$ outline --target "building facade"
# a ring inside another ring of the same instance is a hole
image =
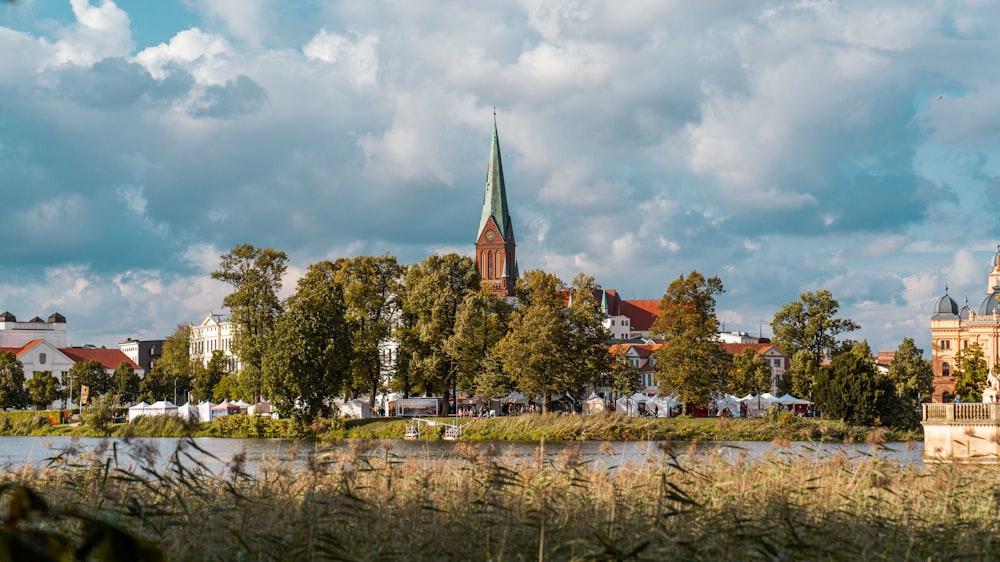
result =
[[[35,340],[43,340],[58,348],[67,347],[67,325],[65,317],[57,312],[50,315],[47,320],[43,320],[37,316],[26,322],[19,322],[14,315],[6,311],[0,314],[0,347],[7,348],[20,348]]]
[[[140,366],[148,374],[162,355],[164,340],[140,340],[129,338],[126,341],[119,344],[119,349],[132,361]]]
[[[229,316],[210,312],[200,324],[191,326],[189,345],[189,355],[192,360],[197,360],[207,367],[215,350],[221,351],[227,359],[229,372],[237,372],[242,368],[242,364],[232,351],[231,345],[235,329]]]
[[[945,286],[945,294],[936,301],[930,321],[931,343],[931,362],[934,375],[934,390],[932,402],[950,402],[955,399],[956,367],[956,357],[960,350],[967,349],[974,343],[980,346],[989,371],[995,373],[1000,359],[1000,285],[1000,246],[993,258],[987,276],[987,294],[976,309],[971,308],[966,301],[962,307],[949,295]]]
[[[483,207],[476,242],[475,259],[483,289],[498,296],[510,297],[514,295],[515,282],[519,275],[516,257],[516,247],[513,226],[509,213],[495,116],[491,151],[489,159]]]

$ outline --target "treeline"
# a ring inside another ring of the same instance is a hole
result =
[[[75,397],[86,384],[93,395],[110,395],[117,404],[189,396],[193,401],[239,398],[253,403],[265,396],[279,412],[309,421],[329,412],[332,397],[364,397],[372,406],[380,392],[453,397],[460,391],[496,398],[515,390],[542,399],[543,412],[551,398],[568,394],[578,400],[595,388],[609,388],[622,395],[642,390],[639,369],[625,357],[623,346],[610,346],[597,296],[600,287],[593,278],[580,272],[568,285],[551,273],[534,269],[517,280],[515,299],[499,298],[482,289],[473,259],[455,254],[432,255],[417,264],[403,265],[390,255],[343,258],[311,264],[287,300],[278,298],[288,263],[285,252],[241,244],[224,255],[212,277],[233,287],[222,303],[230,310],[233,329],[231,351],[241,362],[236,372],[222,350],[215,350],[206,365],[189,357],[190,327],[182,324],[164,343],[162,358],[142,380],[124,363],[110,376],[95,362],[80,362],[68,373]],[[877,368],[867,344],[842,337],[861,328],[855,321],[836,317],[839,304],[828,291],[816,291],[781,307],[771,321],[775,342],[792,360],[777,389],[813,400],[824,415],[862,425],[917,426],[920,402],[931,398],[933,373],[911,338],[904,339],[887,374]],[[733,358],[719,346],[715,299],[725,291],[721,280],[693,271],[669,283],[650,332],[664,342],[655,353],[655,378],[662,394],[678,396],[683,403],[706,404],[718,393],[757,394],[771,390],[773,369],[765,357],[749,348]],[[16,385],[16,360],[0,353],[0,408],[49,403],[67,392],[53,377]],[[975,400],[986,378],[981,351],[975,344],[961,353],[957,372],[964,399]]]

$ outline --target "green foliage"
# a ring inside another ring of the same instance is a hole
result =
[[[749,393],[758,395],[764,392],[769,392],[771,388],[772,370],[766,358],[755,350],[749,347],[743,349],[740,354],[733,357],[733,363],[729,381],[729,392],[738,396],[742,396]]]
[[[114,413],[114,406],[121,403],[120,397],[110,394],[103,394],[91,400],[91,406],[82,409],[81,416],[83,423],[97,430],[106,434],[110,434],[109,425],[113,420]]]
[[[305,276],[298,281],[298,291],[286,301],[287,310],[277,321],[263,364],[263,378],[273,405],[280,413],[302,418],[308,424],[320,414],[325,404],[344,388],[349,375],[351,349],[349,328],[345,318],[345,306],[342,287],[335,281],[333,263],[326,261],[311,265]]]
[[[814,380],[820,368],[816,362],[812,352],[806,349],[800,349],[791,356],[791,363],[789,371],[791,382],[792,393],[801,398],[808,398],[812,396]]]
[[[177,402],[182,403],[186,401],[181,397],[187,397],[192,390],[196,366],[189,357],[190,339],[190,326],[181,323],[169,337],[164,341],[162,355],[150,372],[147,372],[140,383],[140,391],[135,400],[144,400],[151,403],[168,398],[172,400],[176,390]]]
[[[460,305],[456,314],[454,332],[445,343],[445,349],[456,365],[457,384],[460,388],[473,390],[481,396],[496,397],[505,395],[513,388],[510,379],[503,371],[500,363],[494,352],[497,344],[507,332],[510,318],[513,309],[507,302],[487,292],[467,294]]]
[[[404,392],[414,391],[434,395],[445,394],[455,386],[458,366],[455,356],[448,353],[447,343],[454,333],[460,305],[480,284],[474,260],[468,257],[450,253],[443,255],[434,254],[407,269],[401,288],[401,313],[405,321],[397,326],[397,336],[400,342],[398,357],[407,370],[403,374],[407,380]]]
[[[866,343],[860,343],[850,352],[835,356],[830,367],[820,369],[814,382],[814,400],[817,406],[825,416],[842,419],[847,423],[854,425],[873,425],[883,416],[891,412],[894,404],[895,389],[891,379],[879,372],[872,361],[870,351]]]
[[[982,398],[982,391],[986,383],[989,369],[982,348],[978,342],[974,342],[966,348],[960,349],[955,355],[955,364],[957,379],[955,386],[955,393],[963,402],[980,402]]]
[[[35,371],[31,379],[27,381],[26,386],[29,393],[31,403],[38,408],[45,407],[64,397],[58,379],[49,371]]]
[[[132,366],[127,361],[121,361],[112,376],[110,387],[111,393],[120,397],[123,403],[128,404],[135,403],[139,394],[140,388],[140,379]]]
[[[391,336],[393,323],[399,315],[400,282],[404,269],[393,256],[387,254],[378,257],[366,256],[339,259],[334,262],[335,278],[343,288],[346,307],[346,317],[351,335],[351,358],[352,390],[368,393],[369,403],[373,404],[382,383],[383,373],[383,362],[380,345]]]
[[[716,297],[724,292],[723,284],[718,277],[706,278],[698,271],[692,271],[686,279],[682,274],[669,285],[660,303],[660,312],[652,327],[651,332],[664,338],[664,342],[656,353],[657,380],[661,383],[661,392],[676,394],[685,403],[708,404],[712,392],[726,387],[726,380],[732,359],[717,343],[718,321],[715,315]]]
[[[193,436],[201,430],[202,423],[187,421],[178,416],[172,415],[164,415],[148,416],[142,415],[120,426],[116,432],[116,436],[125,437],[180,437]]]
[[[224,298],[223,304],[230,309],[234,332],[231,344],[232,352],[240,359],[244,366],[254,366],[246,373],[258,376],[274,325],[283,310],[278,296],[282,286],[282,277],[287,269],[287,255],[283,252],[268,248],[259,249],[247,244],[235,247],[221,258],[219,269],[212,272],[212,278],[223,281],[232,286],[234,291]],[[259,401],[262,382],[258,378],[250,381],[253,402]]]
[[[918,428],[921,420],[920,402],[930,401],[933,390],[933,373],[931,365],[922,357],[923,349],[917,348],[912,338],[905,338],[896,350],[894,361],[889,371],[889,377],[895,386],[896,403],[890,415],[884,420],[891,426],[905,428]]]
[[[227,374],[228,362],[222,350],[214,350],[207,366],[200,364],[195,365],[195,378],[192,391],[192,400],[197,402],[210,400],[214,397],[217,388]],[[236,394],[229,394],[229,392],[238,392],[239,385],[237,381],[233,381],[222,391],[223,397],[235,398]]]
[[[613,361],[609,379],[596,386],[608,386],[614,391],[620,395],[624,395],[629,396],[644,389],[641,379],[641,374],[638,366],[632,364],[627,355],[628,346],[618,344],[612,347]]]
[[[289,438],[302,436],[303,426],[290,419],[276,419],[266,416],[254,416],[243,414],[234,414],[215,418],[210,425],[210,435],[220,437],[247,438]]]
[[[89,395],[90,399],[107,393],[110,387],[111,375],[107,373],[103,366],[96,360],[88,359],[74,364],[67,373],[67,377],[70,381],[73,387],[72,394],[79,404],[81,393],[81,388],[86,385],[89,389]]]
[[[25,378],[22,364],[12,352],[0,350],[0,408],[25,408],[30,402],[30,396],[25,388]]]
[[[771,323],[775,344],[788,354],[794,357],[797,352],[805,350],[812,355],[814,363],[818,365],[823,354],[835,355],[838,335],[860,329],[860,325],[850,319],[842,319],[835,316],[839,308],[839,303],[827,289],[815,292],[800,293],[800,300],[785,304],[775,315]]]

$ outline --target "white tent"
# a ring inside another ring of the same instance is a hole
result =
[[[587,415],[606,411],[606,404],[603,398],[592,392],[592,393],[587,399],[583,401],[583,413]]]
[[[502,404],[515,404],[528,405],[528,399],[524,395],[519,392],[515,390],[505,397],[500,400]]]
[[[198,406],[188,402],[177,408],[177,416],[186,421],[200,421],[200,414]]]
[[[725,395],[724,397],[715,401],[717,412],[722,412],[727,409],[732,417],[741,417],[741,405],[742,403],[739,398],[729,395]]]
[[[146,415],[146,410],[150,405],[144,401],[139,402],[139,403],[132,406],[128,409],[128,418],[130,422],[141,416]]]
[[[144,415],[176,415],[178,408],[171,401],[162,400],[154,403],[147,407]]]
[[[199,421],[211,421],[213,418],[211,409],[216,405],[208,401],[197,403],[198,417]]]
[[[615,411],[621,413],[625,413],[630,416],[638,416],[638,406],[640,403],[644,404],[648,402],[649,398],[643,394],[637,393],[631,396],[623,396],[617,399],[615,403]]]
[[[247,402],[242,400],[236,400],[231,402],[231,404],[237,406],[241,409],[241,413],[246,413],[248,409],[251,405]]]
[[[369,404],[367,401],[355,398],[339,404],[338,407],[340,412],[343,417],[354,418],[371,418],[371,409]]]
[[[809,405],[813,403],[808,400],[800,399],[788,394],[782,396],[775,399],[775,402],[785,405]]]

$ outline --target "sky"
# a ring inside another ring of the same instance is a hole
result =
[[[309,265],[324,259],[390,253],[407,265],[446,251],[472,255],[481,211],[495,110],[520,270],[544,269],[568,282],[581,271],[628,299],[659,299],[671,281],[694,270],[723,280],[716,310],[725,328],[770,336],[773,313],[805,292],[829,289],[873,349],[895,349],[906,336],[929,352],[929,321],[934,302],[945,293],[976,308],[987,292],[986,272],[1000,240],[1000,115],[999,4],[983,1],[890,1],[705,2],[636,0],[387,1],[237,0],[19,0],[0,4],[0,307],[24,320],[58,311],[67,317],[70,345],[116,346],[127,338],[159,339],[220,309],[229,287],[209,277],[223,253],[242,243],[287,252],[286,295]]]

